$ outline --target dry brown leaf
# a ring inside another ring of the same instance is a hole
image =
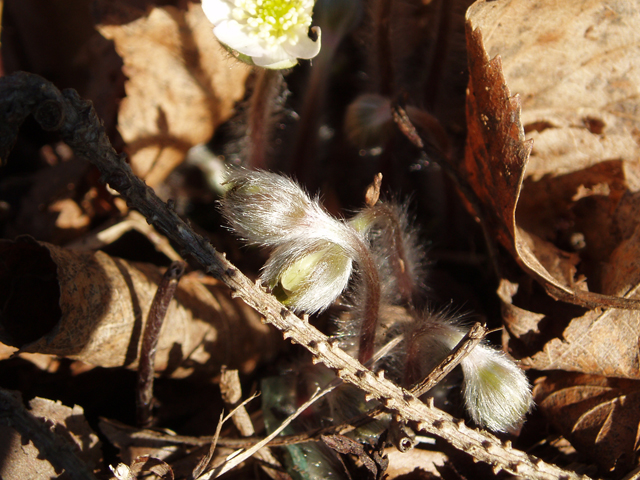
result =
[[[37,397],[30,401],[30,414],[47,422],[61,439],[68,440],[77,450],[76,455],[92,470],[100,469],[102,461],[102,454],[100,441],[85,419],[83,409],[76,405],[72,408],[63,405],[59,402]],[[0,464],[0,479],[72,478],[64,474],[58,477],[53,466],[47,460],[42,458],[40,450],[30,442],[24,442],[21,435],[11,427],[0,425],[0,449],[3,453],[3,460]]]
[[[484,46],[490,57],[502,56],[504,76],[511,91],[520,94],[522,101],[522,123],[528,139],[534,139],[534,144],[526,174],[539,180],[544,174],[560,175],[585,169],[605,160],[618,159],[635,163],[640,155],[638,105],[637,97],[640,83],[640,59],[638,52],[640,41],[640,10],[635,2],[589,0],[578,2],[501,0],[492,2],[478,2],[469,9],[468,16],[474,27],[483,30]],[[640,186],[636,183],[630,187],[635,191]]]
[[[415,480],[425,479],[426,480],[433,480],[443,478],[437,467],[443,467],[448,460],[448,458],[444,453],[416,448],[403,453],[394,448],[388,448],[384,450],[389,460],[389,465],[385,473],[388,480],[408,478]],[[413,475],[410,477],[404,477],[408,475]]]
[[[2,314],[0,326],[0,340],[25,352],[44,353],[66,357],[105,367],[136,366],[141,335],[162,271],[155,266],[113,258],[102,252],[80,253],[23,238],[15,242],[0,240],[0,256],[4,268],[0,275]],[[178,378],[197,373],[217,374],[222,364],[235,366],[245,373],[253,370],[257,363],[274,355],[281,344],[279,334],[261,322],[259,315],[244,304],[231,299],[227,290],[214,285],[208,288],[194,274],[181,279],[175,298],[171,302],[160,336],[155,364],[157,370]]]
[[[521,360],[522,365],[540,370],[563,370],[617,377],[640,379],[640,353],[638,349],[638,339],[640,335],[640,321],[636,312],[616,309],[607,309],[603,311],[593,310],[578,318],[573,319],[562,334],[562,338],[554,338],[545,344],[542,351],[530,357]]]
[[[152,186],[157,185],[183,160],[188,149],[211,138],[215,128],[231,116],[234,103],[244,95],[244,82],[249,71],[247,67],[232,59],[213,37],[211,24],[204,15],[200,3],[189,3],[188,9],[183,11],[171,6],[153,8],[145,15],[123,25],[102,25],[98,27],[101,34],[115,42],[116,49],[123,59],[125,72],[128,77],[125,87],[126,93],[119,110],[118,127],[126,145],[134,172]]]
[[[576,449],[598,463],[601,468],[608,472],[614,471],[624,473],[634,465],[638,447],[640,416],[640,384],[636,381],[607,378],[600,376],[573,374],[559,372],[537,380],[534,393],[538,406],[564,436],[568,438]]]
[[[563,370],[598,375],[636,379],[640,379],[640,351],[638,347],[638,338],[640,338],[640,317],[635,311],[616,309],[596,309],[587,311],[579,316],[566,316],[571,310],[550,312],[530,311],[513,304],[519,286],[503,279],[498,291],[502,303],[502,313],[508,333],[526,345],[523,350],[518,343],[509,342],[509,347],[519,356],[528,351],[530,355],[520,360],[522,366],[539,370]],[[536,347],[541,349],[532,354],[531,349]]]
[[[511,253],[525,270],[543,285],[553,297],[586,306],[609,306],[637,308],[636,302],[604,296],[587,290],[598,289],[597,275],[588,289],[584,278],[575,274],[580,257],[564,245],[556,232],[581,215],[578,209],[582,207],[584,217],[580,223],[591,249],[604,251],[600,259],[613,249],[612,242],[606,238],[597,240],[630,183],[629,177],[637,177],[637,166],[627,161],[637,157],[640,150],[633,139],[631,127],[637,121],[622,113],[620,119],[607,117],[604,124],[590,112],[584,113],[579,101],[586,77],[596,82],[594,97],[587,100],[593,108],[633,111],[638,107],[633,82],[617,86],[612,68],[580,68],[581,64],[574,61],[567,66],[563,59],[573,54],[573,49],[581,49],[577,57],[587,63],[604,62],[606,48],[613,48],[613,56],[629,67],[628,79],[634,80],[638,74],[635,63],[639,57],[619,46],[637,44],[634,23],[640,15],[631,16],[631,27],[624,26],[625,39],[607,43],[607,35],[599,30],[595,40],[588,40],[583,34],[587,26],[605,28],[624,12],[613,10],[602,2],[573,3],[509,1],[477,2],[467,11],[467,24],[470,78],[467,102],[468,140],[463,171],[477,198],[487,228]],[[540,117],[531,117],[527,110],[549,106],[572,118],[572,122],[602,144],[602,148],[585,152],[581,143],[567,142],[560,151],[577,151],[588,160],[578,162],[573,159],[554,159],[545,154],[546,170],[539,163],[528,165],[529,153],[540,156],[537,137],[532,149],[531,138],[525,140],[525,134],[540,130]],[[525,175],[529,176],[531,184],[545,174],[570,172],[579,171],[577,176],[522,190]],[[604,125],[619,142],[607,149],[610,138],[599,129]],[[593,198],[605,200],[595,214],[590,202]],[[517,203],[525,204],[524,212],[530,214],[515,216]],[[598,17],[608,7],[611,11],[609,17]],[[504,76],[500,56],[488,61],[499,52],[505,65]],[[547,91],[554,88],[554,95],[551,101]],[[581,30],[580,40],[571,28]],[[520,113],[521,98],[524,109],[522,122]],[[517,92],[522,97],[511,97],[511,91]],[[615,158],[618,163],[601,164]],[[526,195],[528,191],[535,192],[533,198]],[[617,147],[622,143],[628,147],[621,150]],[[523,26],[514,31],[513,24]],[[573,33],[565,35],[565,27]],[[567,164],[576,168],[566,170]]]
[[[468,135],[464,166],[464,175],[481,204],[483,218],[489,231],[495,235],[500,243],[508,249],[524,268],[543,282],[566,296],[574,295],[567,276],[573,272],[577,257],[569,255],[565,258],[559,255],[558,249],[518,228],[515,222],[515,211],[532,142],[525,142],[524,133],[519,120],[520,112],[520,99],[512,96],[503,78],[500,57],[489,60],[482,44],[482,36],[479,30],[474,31],[468,22],[468,48],[470,76],[467,104]],[[561,260],[554,265],[543,266],[538,257]]]

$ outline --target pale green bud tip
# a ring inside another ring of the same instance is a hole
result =
[[[467,409],[472,418],[477,424],[485,426],[491,430],[501,432],[508,431],[517,427],[522,423],[526,414],[531,410],[533,403],[530,386],[527,378],[523,371],[505,355],[484,345],[480,345],[475,348],[468,357],[463,360],[462,367],[464,374],[464,396]]]
[[[273,69],[289,68],[297,64],[297,59],[311,59],[319,53],[321,42],[321,33],[319,27],[313,27],[314,41],[309,36],[314,0],[202,0],[202,7],[207,17],[214,25],[214,36],[239,59],[247,63],[261,67]]]
[[[280,301],[297,311],[315,313],[325,309],[334,302],[347,286],[362,238],[352,227],[328,214],[320,205],[316,198],[312,200],[293,180],[273,173],[240,169],[230,172],[227,182],[229,186],[224,198],[220,202],[223,215],[235,232],[251,243],[274,248],[261,276],[263,283],[269,286]]]
[[[301,258],[296,261],[290,266],[283,271],[280,277],[280,284],[285,293],[290,294],[298,289],[309,277],[318,264],[325,252],[321,252],[312,253]]]
[[[467,412],[476,424],[498,432],[510,431],[518,427],[524,420],[525,416],[534,405],[529,382],[524,372],[504,354],[484,344],[480,344],[473,349],[468,356],[462,360],[461,365],[464,377],[463,382],[463,395]],[[448,355],[464,336],[466,329],[445,319],[432,319],[421,326],[415,337],[423,353],[422,374],[426,375],[443,359]]]
[[[333,303],[347,286],[352,270],[352,261],[340,246],[326,241],[309,243],[302,248],[294,242],[283,245],[277,248],[265,266],[262,277],[263,282],[270,286],[275,296],[284,304],[296,311],[303,311],[309,313],[315,313],[323,310]]]

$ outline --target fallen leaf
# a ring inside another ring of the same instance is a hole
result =
[[[593,310],[578,318],[573,319],[562,334],[562,338],[554,338],[544,345],[542,351],[530,357],[521,360],[521,365],[540,370],[562,370],[617,377],[640,379],[640,352],[638,348],[638,339],[640,335],[640,322],[636,312],[616,309],[607,309],[603,311]]]
[[[211,138],[215,128],[231,116],[235,102],[241,99],[244,93],[244,85],[249,69],[230,57],[213,36],[211,23],[205,18],[200,3],[189,3],[186,11],[170,6],[153,8],[145,15],[124,24],[102,24],[97,28],[105,37],[114,41],[117,51],[123,59],[125,74],[129,77],[125,85],[126,96],[119,107],[118,128],[125,142],[134,172],[152,186],[157,185],[182,161],[190,148]],[[114,11],[108,19],[113,22]]]
[[[15,242],[0,240],[0,249],[3,268],[0,275],[2,315],[0,319],[0,340],[25,352],[43,353],[71,358],[104,367],[126,366],[136,368],[140,339],[162,272],[158,267],[148,264],[128,262],[101,252],[79,253],[23,237]],[[174,298],[171,302],[160,335],[155,363],[156,370],[178,379],[195,373],[216,374],[222,364],[237,366],[244,373],[251,372],[262,359],[272,358],[281,343],[279,334],[262,323],[258,314],[244,304],[232,300],[227,290],[217,285],[207,286],[195,276],[186,275],[180,282]]]
[[[627,20],[624,5],[614,8],[599,1],[565,4],[551,2],[499,1],[477,2],[467,11],[467,38],[470,76],[467,102],[468,140],[462,173],[476,196],[469,200],[490,234],[506,247],[527,273],[543,285],[549,294],[555,298],[589,307],[637,308],[639,302],[599,294],[589,281],[577,273],[577,267],[584,259],[563,245],[556,230],[569,230],[581,204],[593,197],[605,197],[598,212],[613,212],[626,190],[636,188],[637,162],[631,164],[640,152],[630,127],[640,125],[628,112],[638,109],[636,76],[640,76],[638,56],[622,46],[637,44],[638,11]],[[593,142],[600,142],[602,148],[590,150],[571,135],[561,150],[569,156],[554,158],[540,152],[539,138],[530,134],[550,129],[528,110],[561,111],[568,126],[579,126]],[[589,235],[588,242],[609,225],[606,214],[593,215],[593,208],[583,208],[581,224]],[[551,187],[533,185],[541,178],[578,171],[576,178],[562,178]],[[624,35],[623,39],[607,40],[611,23],[625,25],[614,30]],[[607,117],[596,117],[590,106],[598,111],[613,108]],[[528,218],[515,211],[519,202],[527,206]],[[617,62],[609,63],[606,53],[610,47]],[[570,155],[575,151],[584,157],[579,163]],[[530,179],[526,191],[522,186],[526,176]],[[588,30],[597,40],[590,40],[585,34]],[[526,197],[533,190],[535,202]],[[618,141],[610,142],[608,131]],[[522,26],[515,31],[510,27],[515,24]],[[613,159],[621,159],[616,163],[604,163]],[[604,226],[594,219],[607,221]],[[623,77],[625,81],[618,85],[617,80]],[[615,72],[624,65],[627,70]],[[519,93],[512,98],[511,91]]]
[[[415,448],[403,453],[394,448],[388,448],[384,450],[389,459],[389,466],[386,473],[388,480],[403,479],[405,475],[412,475],[413,480],[424,479],[435,480],[433,479],[445,478],[438,472],[438,467],[443,467],[449,458],[443,453],[437,451],[425,450],[419,448]]]
[[[576,307],[561,309],[556,305],[549,305],[546,309],[539,304],[537,310],[533,305],[535,301],[518,298],[518,302],[527,304],[527,308],[518,307],[514,302],[519,286],[503,279],[498,291],[502,304],[503,319],[508,333],[519,342],[508,341],[509,350],[520,358],[521,366],[545,371],[560,370],[633,379],[640,379],[640,350],[637,345],[640,334],[640,318],[635,311],[617,309],[597,309],[579,312]]]
[[[636,381],[608,378],[597,376],[558,372],[538,379],[534,388],[534,395],[540,409],[577,450],[587,455],[605,471],[625,473],[634,465],[638,449],[640,414],[640,383]]]
[[[30,414],[48,423],[59,438],[69,441],[77,451],[76,455],[92,470],[96,471],[101,468],[102,460],[101,444],[96,434],[90,427],[85,418],[83,409],[76,405],[72,408],[51,400],[36,397],[30,401]],[[0,464],[0,478],[58,478],[54,468],[47,460],[42,458],[40,450],[30,441],[23,441],[22,435],[9,426],[0,425],[0,449],[3,453],[3,460]],[[72,478],[64,475],[59,478]]]

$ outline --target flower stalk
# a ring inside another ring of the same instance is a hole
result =
[[[251,97],[249,108],[247,130],[248,152],[246,164],[250,169],[267,169],[269,156],[268,147],[272,132],[274,110],[284,81],[281,72],[271,69],[258,69],[256,81]]]

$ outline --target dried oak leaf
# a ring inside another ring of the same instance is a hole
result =
[[[14,242],[0,239],[0,341],[26,352],[43,353],[71,358],[104,367],[128,366],[136,368],[140,339],[162,273],[161,269],[149,264],[135,263],[112,257],[102,252],[80,253],[23,237]],[[222,364],[233,366],[245,372],[252,371],[258,363],[273,356],[281,344],[279,333],[263,324],[259,315],[246,305],[231,299],[227,290],[216,285],[207,286],[194,275],[187,275],[181,279],[174,298],[171,302],[160,334],[155,364],[157,370],[178,379],[197,373],[208,375],[218,373]]]
[[[576,253],[558,248],[557,238],[545,238],[544,231],[532,227],[531,222],[516,220],[516,207],[522,200],[525,174],[530,176],[529,159],[533,146],[532,139],[526,139],[520,112],[521,103],[531,104],[533,94],[526,88],[526,82],[521,82],[515,90],[510,78],[503,74],[501,56],[490,61],[487,52],[503,55],[513,77],[519,72],[512,64],[511,54],[524,48],[526,34],[533,35],[548,16],[557,24],[558,11],[549,6],[541,6],[539,2],[505,1],[477,2],[467,11],[467,40],[470,76],[467,103],[468,136],[465,160],[461,170],[476,198],[470,199],[491,235],[507,248],[528,274],[540,282],[553,297],[585,306],[613,306],[625,308],[637,308],[637,302],[590,292],[583,278],[576,276],[576,267],[581,259]],[[614,207],[628,185],[616,179],[606,182],[591,180],[567,182],[571,189],[568,199],[576,204],[582,198],[607,192],[609,210]],[[526,57],[529,67],[548,68],[545,77],[555,81],[563,76],[559,73],[552,71],[555,64],[548,65],[545,59],[546,49],[538,49],[535,56]],[[499,48],[491,48],[483,44],[482,31],[489,32],[487,36],[489,45],[499,44]],[[510,97],[510,88],[523,95],[523,102],[519,96]],[[610,158],[601,158],[582,167],[592,166]],[[521,17],[507,16],[513,11],[520,11]],[[565,20],[574,16],[567,15],[560,25],[571,24]],[[538,215],[544,210],[538,206],[533,212]],[[523,26],[514,32],[513,24]],[[557,198],[550,198],[550,202],[560,203]],[[528,72],[526,76],[527,81],[534,75]],[[562,171],[553,167],[549,172]],[[568,51],[569,46],[557,46]],[[528,16],[521,13],[528,8]],[[602,175],[608,179],[606,170]],[[548,42],[557,38],[549,37]]]
[[[204,15],[200,4],[189,3],[186,11],[170,6],[153,8],[146,14],[126,24],[102,24],[97,27],[105,37],[114,41],[117,51],[124,61],[124,69],[128,79],[125,85],[126,97],[121,103],[118,120],[118,128],[125,142],[134,172],[152,186],[157,185],[183,160],[188,149],[211,138],[215,128],[231,116],[234,103],[244,95],[244,82],[249,71],[247,67],[233,60],[214,38],[211,25]]]
[[[590,310],[578,317],[571,319],[558,338],[553,338],[544,344],[541,351],[521,360],[522,365],[541,370],[564,370],[599,375],[640,379],[640,347],[638,341],[640,337],[640,315],[635,311],[611,308]],[[640,298],[640,226],[631,238],[621,244],[615,251],[605,269],[605,293],[623,298]],[[517,291],[517,285],[509,287],[507,282],[503,281],[500,290],[506,322],[510,332],[516,336],[520,337],[518,330],[536,331],[542,317],[535,313],[520,309],[512,304],[513,297]]]
[[[636,381],[562,372],[557,372],[537,380],[534,390],[534,395],[539,408],[552,423],[572,444],[577,450],[585,454],[607,472],[626,473],[635,463],[640,435],[640,383]]]

